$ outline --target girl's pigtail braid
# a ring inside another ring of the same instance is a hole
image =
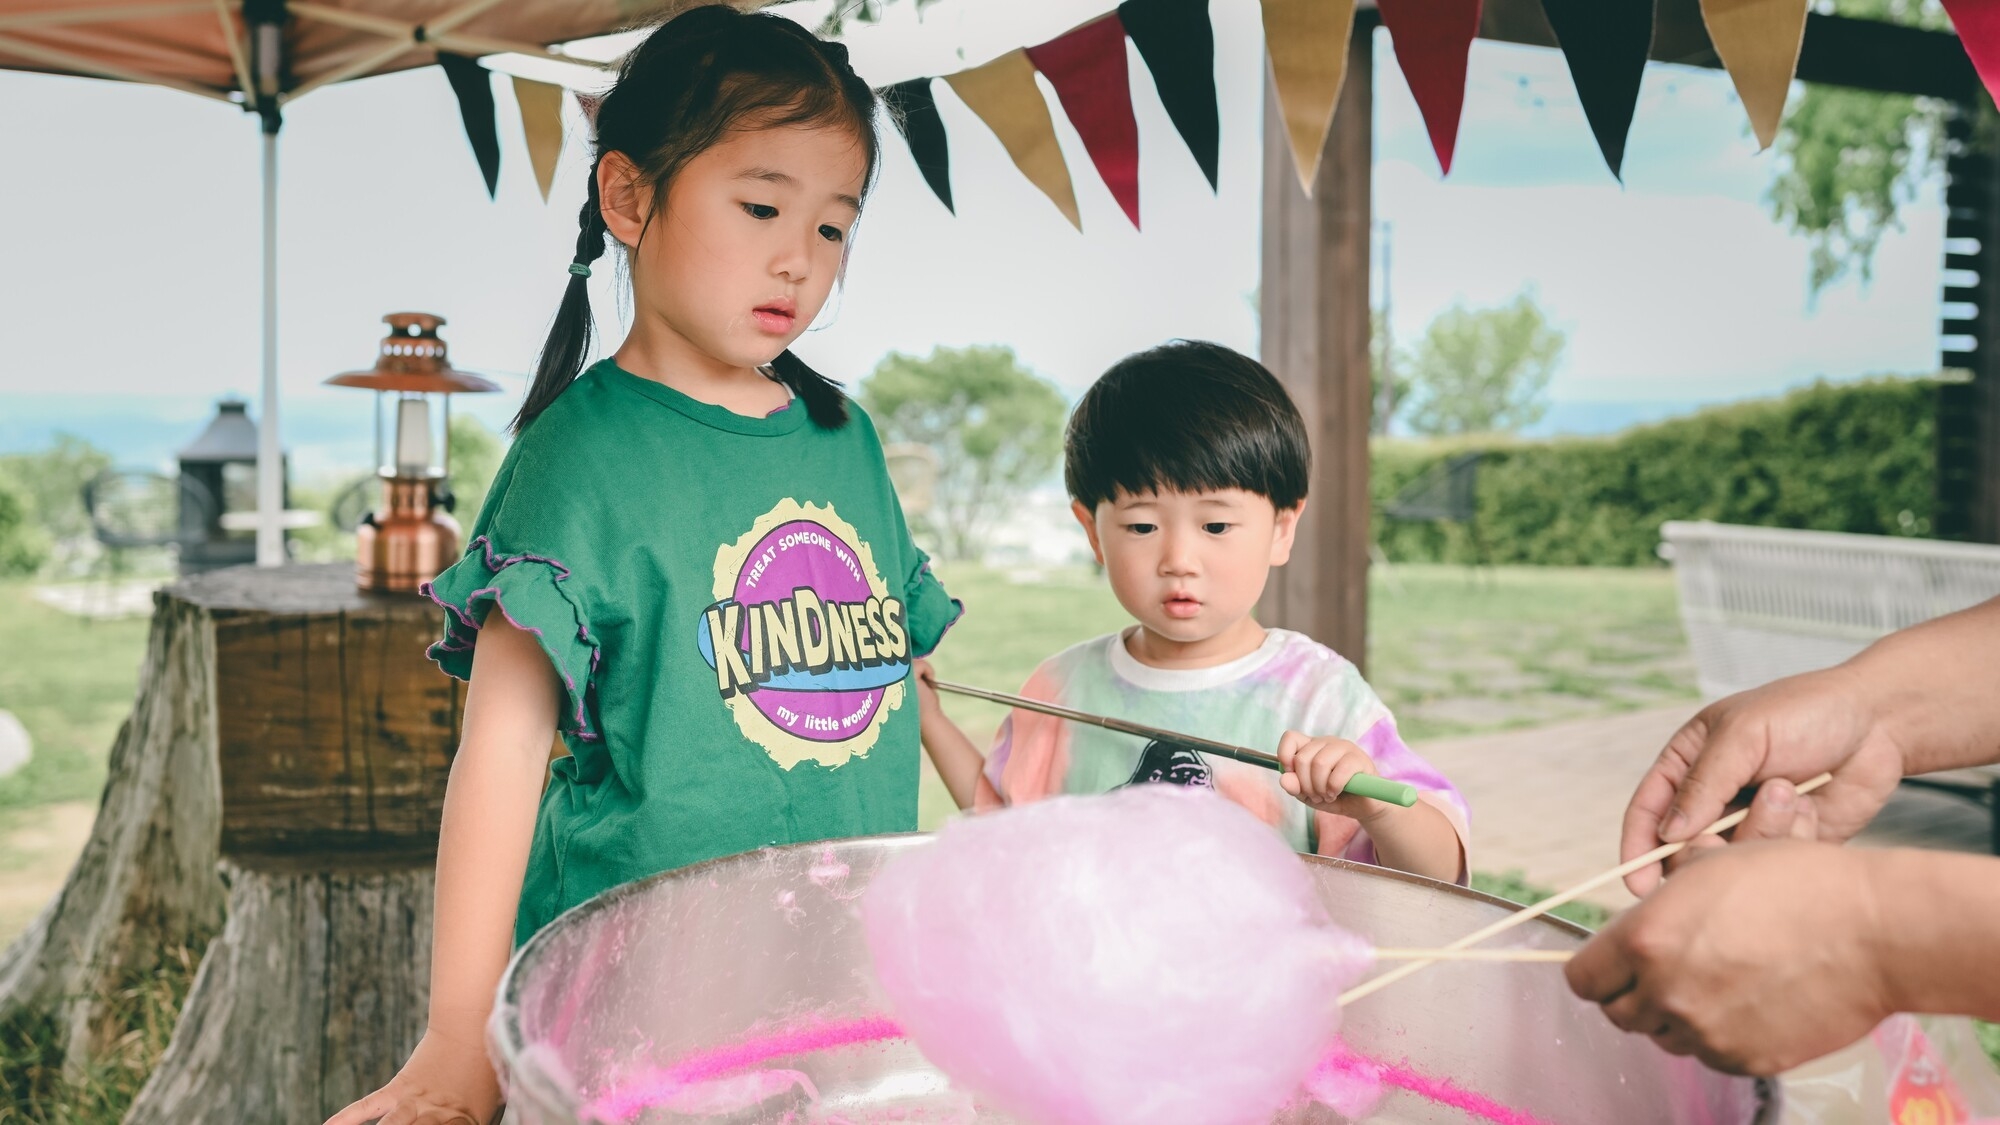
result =
[[[788,349],[771,361],[772,370],[805,404],[810,419],[821,428],[832,429],[845,425],[849,417],[845,396],[839,384],[813,370]]]
[[[540,355],[532,383],[510,428],[518,434],[561,395],[581,372],[595,331],[587,285],[591,264],[605,253],[606,229],[602,217],[595,160],[590,169],[586,200],[579,211],[579,234],[565,292]]]

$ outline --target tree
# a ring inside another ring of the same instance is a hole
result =
[[[48,559],[48,537],[36,518],[33,499],[27,490],[14,483],[4,470],[0,468],[0,576],[33,575]]]
[[[1435,318],[1404,364],[1413,390],[1405,416],[1412,431],[1429,435],[1515,431],[1540,419],[1548,409],[1543,395],[1567,341],[1563,333],[1551,325],[1530,294],[1524,291],[1506,306],[1473,310],[1457,304]]]
[[[91,534],[90,520],[82,501],[83,486],[99,473],[111,467],[113,459],[109,453],[72,434],[58,432],[50,449],[0,457],[0,472],[10,476],[27,496],[27,505],[51,538],[58,540],[86,538]]]
[[[1779,169],[1767,196],[1777,218],[1811,241],[1810,289],[1814,294],[1853,271],[1867,282],[1879,242],[1890,227],[1900,227],[1898,208],[1913,197],[1915,185],[1937,171],[1943,160],[1942,132],[1946,104],[1935,100],[1823,85],[1806,85],[1792,103],[1775,146]],[[1950,25],[1937,0],[1833,0],[1832,9],[1844,16],[1943,29]]]
[[[1387,316],[1382,308],[1371,309],[1370,359],[1371,363],[1371,434],[1386,434],[1393,418],[1402,412],[1412,388],[1409,373],[1409,357],[1406,350],[1394,349]],[[1391,381],[1386,398],[1384,384],[1385,378]]]
[[[938,455],[940,466],[934,509],[945,555],[952,558],[974,558],[992,521],[1053,472],[1059,460],[1066,404],[1060,390],[1021,365],[1010,347],[986,345],[960,349],[939,347],[923,359],[892,351],[861,386],[858,397],[885,442],[912,442],[929,446]]]
[[[456,499],[455,516],[463,527],[470,528],[478,513],[507,448],[505,441],[475,417],[465,412],[452,416],[448,438],[451,472],[451,486]]]

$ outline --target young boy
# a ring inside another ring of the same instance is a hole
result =
[[[1220,741],[1276,748],[1284,773],[1020,710],[1010,713],[985,760],[944,713],[922,667],[919,687],[922,739],[960,807],[991,808],[1066,793],[1099,793],[1130,784],[1161,782],[1212,787],[1272,825],[1296,850],[1369,862],[1447,881],[1465,881],[1467,806],[1449,782],[1402,743],[1388,710],[1350,662],[1302,634],[1260,626],[1251,615],[1272,567],[1286,563],[1306,497],[1311,455],[1302,419],[1280,384],[1261,364],[1217,344],[1176,342],[1122,359],[1087,391],[1068,424],[1065,475],[1072,507],[1133,626],[1045,659],[1021,691],[1026,696]],[[1411,783],[1421,796],[1410,809],[1340,793],[1348,778],[1363,772]]]

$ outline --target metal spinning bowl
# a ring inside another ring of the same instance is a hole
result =
[[[560,917],[519,951],[502,982],[489,1040],[509,1096],[509,1120],[526,1125],[566,1125],[586,1120],[582,1107],[612,1080],[801,1015],[846,1018],[881,1014],[856,906],[860,894],[882,862],[929,837],[897,836],[775,848],[705,863],[616,888]],[[1357,1003],[1344,1014],[1342,1035],[1361,1054],[1411,1066],[1555,1125],[1643,1122],[1665,1125],[1748,1125],[1778,1118],[1767,1084],[1718,1074],[1614,1029],[1593,1006],[1575,1000],[1552,964],[1442,963]],[[906,1041],[780,1059],[769,1065],[807,1073],[821,1096],[816,1107],[796,1087],[720,1120],[989,1121]],[[1308,858],[1324,899],[1337,923],[1385,947],[1437,947],[1509,912],[1513,904],[1472,891],[1373,867]],[[1370,1122],[1451,1123],[1480,1120],[1393,1089]],[[1586,931],[1546,917],[1514,931],[1514,944],[1537,948],[1575,948]],[[1288,1114],[1286,1122],[1339,1122],[1331,1110],[1313,1106]],[[648,1124],[695,1119],[653,1110],[637,1119]]]

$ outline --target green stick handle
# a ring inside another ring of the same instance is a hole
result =
[[[1343,793],[1357,795],[1409,808],[1417,799],[1417,790],[1411,785],[1368,774],[1359,774],[1349,780],[1343,788]]]

